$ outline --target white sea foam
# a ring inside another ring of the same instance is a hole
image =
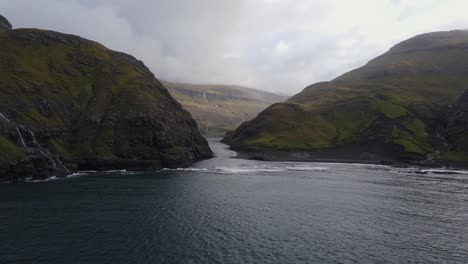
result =
[[[262,172],[278,172],[285,171],[285,169],[279,168],[274,168],[254,167],[247,168],[233,167],[216,167],[216,170],[224,172],[233,173],[243,173]]]
[[[185,168],[184,171],[208,171],[208,168]]]
[[[55,180],[60,179],[55,176],[53,176],[45,179],[42,179],[32,180],[32,178],[28,178],[24,181],[31,183],[35,183],[46,182]]]
[[[76,172],[78,173],[73,173],[69,175],[66,176],[66,178],[76,177],[88,175],[90,173],[86,172]]]
[[[324,167],[306,166],[295,166],[291,167],[287,167],[285,168],[289,171],[326,171],[330,169],[328,167]]]
[[[425,173],[444,174],[464,174],[468,175],[468,171],[464,170],[459,170],[441,169],[424,169],[419,171]]]
[[[163,168],[162,171],[208,171],[208,168]]]
[[[111,170],[103,171],[103,173],[125,173],[128,171],[124,169],[122,170]]]
[[[316,171],[326,171],[330,169],[328,167],[310,166],[296,166],[274,167],[263,167],[258,166],[260,167],[216,167],[217,170],[220,171],[231,173],[244,173],[265,172],[278,172],[291,171],[304,172],[311,171],[309,172]]]
[[[65,176],[63,177],[52,176],[48,178],[44,179],[38,179],[34,180],[31,178],[27,178],[24,180],[28,183],[35,183],[48,182],[58,180],[63,180],[68,178],[72,178],[84,176],[89,175],[89,173],[80,171],[80,172],[73,173]]]

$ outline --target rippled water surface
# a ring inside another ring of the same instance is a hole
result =
[[[17,184],[0,184],[0,263],[468,263],[468,173],[455,171],[421,171],[369,165],[347,164],[268,162],[231,159],[232,153],[226,150],[224,145],[213,142],[212,147],[217,154],[217,158],[195,164],[193,168],[146,173],[126,172],[88,173],[63,179]]]

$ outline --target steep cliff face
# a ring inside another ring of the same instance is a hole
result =
[[[405,161],[421,163],[436,160],[443,162],[468,162],[468,153],[466,133],[466,120],[464,114],[465,91],[468,86],[468,31],[451,31],[425,34],[414,37],[397,45],[384,54],[371,61],[366,65],[343,75],[330,82],[317,83],[306,88],[300,93],[283,103],[272,105],[250,122],[245,123],[238,129],[226,136],[224,140],[236,149],[250,151],[305,151],[318,158],[334,152],[337,159],[359,159]]]
[[[144,170],[165,167],[189,165],[193,161],[211,157],[212,153],[206,141],[200,134],[196,123],[186,111],[170,95],[166,89],[154,76],[142,62],[127,54],[112,51],[97,43],[76,36],[36,29],[0,30],[0,178],[9,179],[28,177],[42,178],[53,175],[63,175],[73,171],[84,169],[102,170],[107,169],[125,169]]]

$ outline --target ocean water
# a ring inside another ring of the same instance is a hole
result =
[[[74,175],[67,178],[17,184],[0,184],[0,263],[241,263],[468,263],[468,172],[453,170],[426,170],[355,164],[271,162],[241,160],[230,158],[235,155],[218,142],[210,142],[217,158],[195,164],[192,168],[145,173],[118,171],[101,173],[87,172]]]

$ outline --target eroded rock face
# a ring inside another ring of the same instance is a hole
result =
[[[163,167],[189,166],[194,161],[211,157],[212,153],[205,138],[201,136],[196,123],[142,62],[127,54],[112,51],[97,43],[76,36],[43,30],[19,29],[0,35],[0,180],[15,180],[27,177],[40,178],[65,175],[78,170],[108,170],[112,169],[153,170]]]
[[[0,16],[0,30],[4,30],[8,31],[12,29],[12,25],[10,23],[6,18],[1,15]]]

